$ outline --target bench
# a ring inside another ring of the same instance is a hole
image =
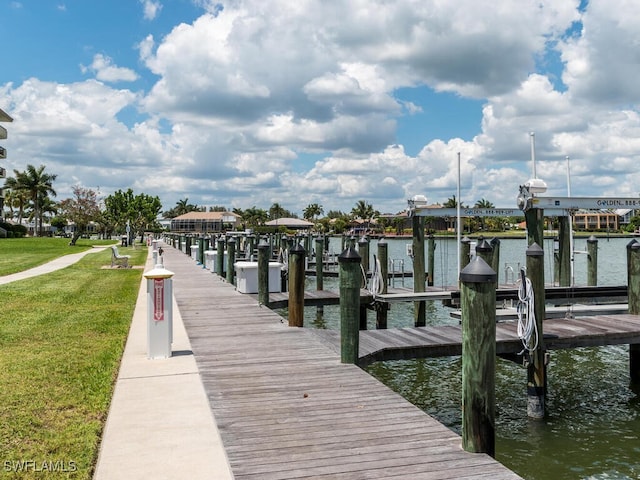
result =
[[[112,253],[111,260],[111,267],[117,266],[119,267],[121,266],[125,268],[130,268],[128,262],[130,255],[120,255],[116,246],[111,246]]]

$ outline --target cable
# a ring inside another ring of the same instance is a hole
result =
[[[368,288],[369,292],[375,297],[383,292],[383,281],[381,273],[381,265],[379,259],[374,254],[374,269],[371,275]]]
[[[518,336],[521,340],[525,349],[530,353],[534,351],[538,346],[538,334],[535,315],[535,301],[533,288],[530,279],[525,276],[526,269],[523,267],[520,272],[521,273],[520,284],[518,291],[517,316],[518,314],[517,332]]]

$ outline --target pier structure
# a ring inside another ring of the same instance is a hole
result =
[[[462,448],[460,437],[369,375],[356,365],[341,362],[339,354],[312,329],[289,327],[284,319],[249,295],[244,295],[176,249],[166,248],[163,255],[164,265],[173,272],[174,294],[212,411],[218,427],[234,478],[268,480],[306,478],[351,479],[355,478],[470,479],[516,480],[521,478],[485,453],[469,453]]]

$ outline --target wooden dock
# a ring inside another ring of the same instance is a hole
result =
[[[287,327],[281,317],[269,309],[258,305],[253,297],[238,293],[234,287],[209,271],[197,267],[191,258],[172,248],[165,248],[164,265],[174,273],[173,282],[174,293],[192,348],[235,478],[265,480],[306,478],[357,479],[481,479],[504,480],[521,478],[486,454],[472,454],[462,450],[460,437],[356,366],[341,364],[338,354],[320,339],[312,329]]]
[[[364,331],[360,332],[360,341],[359,357],[361,367],[377,361],[461,355],[462,328],[459,324],[449,326],[432,326]],[[544,324],[544,337],[545,345],[548,350],[636,343],[640,343],[640,315],[617,314],[557,319],[545,319]],[[523,351],[523,345],[517,335],[517,324],[514,320],[496,323],[496,354],[501,355],[513,355]],[[339,351],[339,332],[330,330],[315,330],[316,334],[335,350]]]

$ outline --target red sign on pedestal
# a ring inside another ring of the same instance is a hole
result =
[[[164,279],[160,278],[156,278],[154,281],[154,313],[153,317],[155,321],[164,321]]]

